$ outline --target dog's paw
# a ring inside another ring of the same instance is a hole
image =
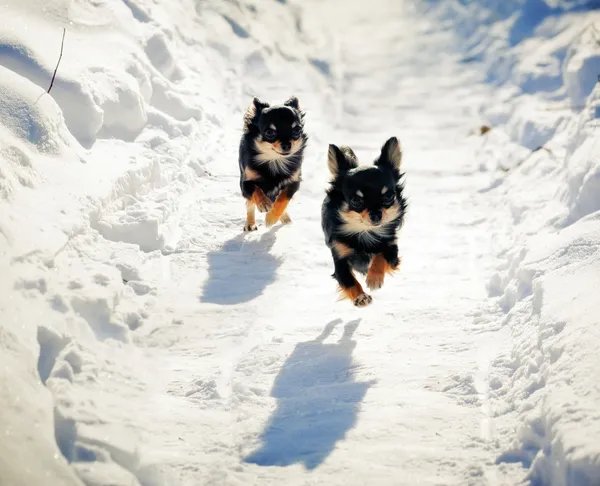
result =
[[[273,205],[273,204],[269,199],[265,197],[260,199],[256,206],[260,213],[266,213],[272,209]]]
[[[268,212],[265,217],[265,223],[267,227],[270,227],[274,225],[280,219],[278,215],[273,214],[272,212]]]
[[[255,224],[246,224],[244,227],[244,231],[247,232],[256,231],[257,229],[257,225]]]
[[[380,289],[383,285],[384,281],[384,274],[382,273],[368,272],[366,279],[366,284],[369,289],[374,290]]]
[[[281,216],[280,221],[281,223],[285,225],[285,224],[289,224],[293,221],[292,220],[287,212],[286,212]]]
[[[353,304],[358,307],[364,307],[368,305],[372,302],[372,297],[365,293],[363,293],[359,295],[353,300]]]

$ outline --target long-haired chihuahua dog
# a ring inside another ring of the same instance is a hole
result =
[[[291,219],[287,211],[288,204],[299,188],[301,180],[301,170],[304,149],[308,138],[304,132],[304,113],[300,110],[297,97],[291,97],[282,105],[271,105],[254,98],[244,117],[244,132],[241,139],[239,150],[240,187],[243,196],[246,200],[246,222],[243,231],[253,231],[257,229],[255,214],[255,209],[266,213],[265,222],[268,227],[279,221],[284,224],[290,223]]]
[[[331,250],[334,263],[334,276],[344,297],[350,299],[355,306],[365,306],[371,303],[372,297],[366,293],[354,276],[353,270],[366,275],[366,284],[371,291],[382,287],[385,274],[397,270],[400,262],[397,243],[397,232],[403,224],[407,203],[403,195],[403,186],[401,168],[402,152],[397,138],[392,137],[382,146],[381,153],[372,166],[360,166],[352,148],[329,145],[328,166],[333,178],[322,206],[322,226],[327,245]]]

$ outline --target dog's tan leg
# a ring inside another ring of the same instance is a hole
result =
[[[384,277],[386,273],[391,273],[396,269],[389,264],[382,254],[376,254],[371,263],[367,274],[366,281],[367,286],[372,290],[378,289],[382,287],[384,281]]]
[[[267,212],[272,209],[273,204],[270,200],[259,187],[255,187],[254,191],[252,195],[251,200],[260,212]]]
[[[257,230],[255,215],[255,211],[256,207],[255,203],[251,200],[247,200],[246,205],[247,213],[246,218],[246,222],[244,227],[244,231],[253,231]]]
[[[334,275],[339,285],[339,290],[343,298],[349,298],[356,307],[363,307],[368,305],[373,301],[370,295],[366,294],[354,275],[348,258],[352,253],[352,249],[346,245],[335,240],[332,245],[332,251],[334,258],[334,262],[335,270]]]
[[[372,297],[364,292],[362,287],[359,282],[355,280],[353,285],[349,287],[345,288],[340,286],[339,289],[343,297],[351,300],[355,306],[359,307],[363,307],[369,305],[372,301]]]
[[[290,198],[287,191],[282,191],[277,197],[270,211],[266,214],[265,221],[267,226],[271,226],[277,222],[285,213],[288,205],[290,201]]]

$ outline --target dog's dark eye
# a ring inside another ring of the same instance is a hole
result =
[[[355,196],[351,198],[350,203],[351,208],[355,210],[359,210],[363,205],[363,200],[362,198],[358,196]]]
[[[292,128],[292,136],[294,139],[298,139],[301,135],[301,128],[298,126],[296,126]]]
[[[265,139],[269,141],[272,140],[274,140],[276,137],[276,131],[270,128],[264,132]]]
[[[382,197],[382,202],[387,205],[392,205],[395,199],[395,196],[393,191],[388,190]]]

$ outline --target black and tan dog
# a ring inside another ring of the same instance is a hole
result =
[[[393,136],[382,146],[381,153],[372,166],[360,166],[353,151],[348,147],[329,146],[328,165],[333,178],[322,206],[322,224],[327,246],[331,249],[335,268],[333,276],[337,281],[343,296],[350,299],[355,306],[365,306],[371,303],[372,297],[365,292],[353,274],[354,270],[366,275],[366,284],[372,290],[380,288],[383,284],[385,274],[397,269],[400,262],[397,243],[397,232],[403,223],[407,204],[403,194],[401,166],[402,154],[398,140]]]
[[[291,219],[287,211],[288,204],[299,188],[301,180],[301,170],[304,149],[308,138],[304,132],[304,113],[300,110],[297,97],[292,97],[282,105],[271,106],[255,98],[244,116],[244,133],[241,139],[239,151],[240,185],[242,194],[246,201],[247,216],[244,231],[252,231],[257,229],[255,214],[255,209],[266,213],[265,222],[268,227],[280,220],[284,224],[290,223]]]

